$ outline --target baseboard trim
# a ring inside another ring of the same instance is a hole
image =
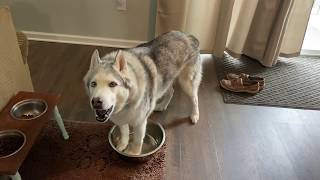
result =
[[[27,31],[23,31],[26,35],[29,40],[41,41],[54,42],[64,43],[73,44],[81,44],[85,45],[104,46],[109,47],[124,48],[128,48],[137,46],[138,44],[145,43],[145,41],[131,40],[119,39],[107,38],[97,37],[85,36],[71,35],[65,34],[47,33],[41,32]]]

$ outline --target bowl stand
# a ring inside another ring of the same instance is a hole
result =
[[[15,129],[20,131],[24,133],[26,137],[26,142],[20,150],[14,154],[8,157],[0,158],[0,175],[9,175],[12,180],[21,180],[21,177],[18,171],[22,163],[26,157],[42,129],[50,119],[52,115],[58,126],[62,134],[62,136],[66,141],[69,137],[69,136],[64,126],[64,124],[58,109],[57,104],[60,98],[60,95],[50,95],[45,93],[27,92],[19,92],[13,97],[9,101],[0,114],[0,131],[11,129]],[[43,115],[35,119],[29,120],[17,120],[13,118],[10,114],[11,108],[17,103],[27,99],[41,99],[45,101],[48,105],[47,110]]]

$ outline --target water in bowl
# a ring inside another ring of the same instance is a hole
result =
[[[0,132],[0,158],[6,157],[16,152],[23,146],[25,139],[22,135],[16,132],[12,132],[6,131],[8,132]]]
[[[148,134],[146,134],[144,140],[142,147],[142,148],[141,154],[149,153],[150,152],[157,148],[160,142],[158,141],[150,135]],[[133,133],[131,133],[130,136],[130,143],[132,143],[133,135]]]

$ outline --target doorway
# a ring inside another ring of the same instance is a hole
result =
[[[320,0],[315,0],[311,13],[307,28],[302,48],[301,54],[312,55],[320,55]]]

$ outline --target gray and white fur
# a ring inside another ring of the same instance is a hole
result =
[[[201,82],[202,70],[198,40],[193,36],[176,31],[172,31],[162,35],[151,41],[130,49],[114,51],[100,58],[97,49],[92,55],[90,67],[84,78],[84,81],[88,95],[90,99],[92,108],[96,115],[96,119],[101,122],[106,122],[111,116],[111,121],[120,127],[121,137],[117,147],[121,151],[131,154],[140,154],[146,130],[147,119],[154,110],[162,110],[166,108],[173,94],[172,84],[177,80],[185,93],[188,95],[192,103],[191,121],[196,124],[199,119],[198,96],[198,88]],[[134,131],[132,143],[129,144],[129,125]]]

